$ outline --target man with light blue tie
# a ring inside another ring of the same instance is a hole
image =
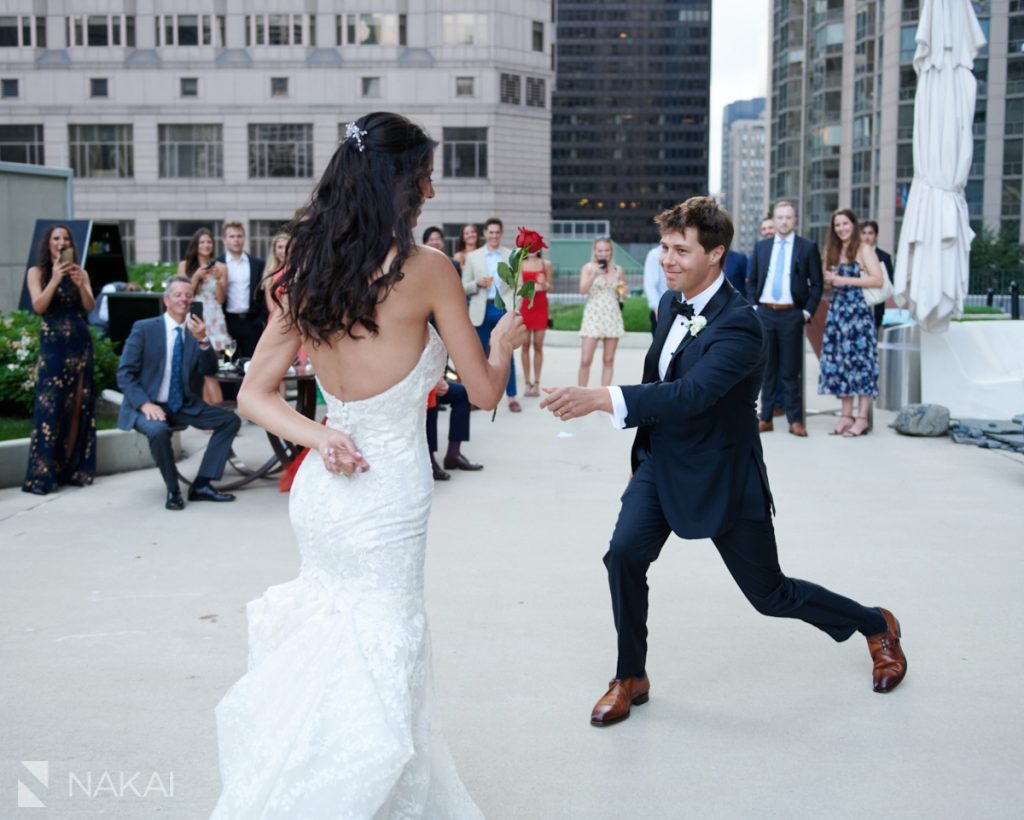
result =
[[[491,217],[485,224],[485,245],[467,255],[462,271],[463,287],[469,301],[469,314],[478,334],[486,356],[489,352],[489,343],[491,332],[505,312],[495,304],[495,297],[499,292],[505,305],[512,305],[511,289],[498,277],[498,266],[500,262],[508,262],[511,250],[501,247],[503,224],[499,218]],[[522,408],[516,398],[515,362],[513,357],[506,391],[509,411],[520,412]]]
[[[797,219],[795,207],[790,201],[781,200],[772,207],[776,236],[760,240],[755,247],[749,280],[752,286],[747,300],[755,304],[764,328],[768,356],[760,398],[759,431],[763,433],[773,430],[773,412],[776,396],[781,385],[790,434],[805,438],[807,434],[803,416],[802,383],[804,326],[814,314],[821,297],[823,280],[820,254],[816,244],[795,234]]]
[[[660,262],[661,248],[660,244],[652,248],[648,253],[645,260],[643,279],[643,289],[650,311],[651,332],[653,336],[656,328],[658,308],[662,297],[668,288],[665,272]]]

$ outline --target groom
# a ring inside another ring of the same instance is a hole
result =
[[[737,585],[758,612],[767,615],[802,619],[841,642],[857,631],[866,636],[873,661],[873,691],[891,692],[907,672],[898,622],[889,610],[867,607],[814,584],[784,576],[779,566],[771,516],[774,510],[758,434],[755,406],[765,363],[764,333],[756,313],[724,278],[720,267],[734,235],[730,216],[709,197],[694,197],[655,218],[661,232],[661,260],[670,290],[662,296],[654,339],[645,361],[642,385],[590,389],[573,387],[550,389],[542,405],[564,421],[598,411],[610,413],[617,428],[637,427],[632,453],[633,476],[623,494],[621,510],[604,562],[608,572],[618,644],[617,675],[592,711],[591,724],[604,727],[629,717],[630,707],[648,701],[650,684],[646,672],[648,592],[647,571],[672,531],[684,539],[711,538]]]

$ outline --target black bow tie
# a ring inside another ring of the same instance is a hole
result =
[[[694,315],[694,308],[692,304],[679,300],[673,300],[671,304],[671,315],[674,317],[681,316],[688,320],[692,319]]]

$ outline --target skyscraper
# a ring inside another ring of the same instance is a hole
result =
[[[735,230],[733,249],[748,254],[759,237],[760,223],[767,211],[765,123],[765,97],[750,100],[738,101],[725,106],[723,111],[721,201],[733,218]]]
[[[608,219],[614,239],[626,243],[651,243],[658,237],[651,218],[663,209],[693,195],[707,192],[711,0],[648,0],[628,6],[591,0],[561,0],[557,3],[556,88],[553,100],[552,151],[552,218],[566,220]]]

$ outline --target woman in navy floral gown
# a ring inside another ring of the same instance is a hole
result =
[[[68,247],[77,260],[72,234],[66,225],[54,225],[47,232],[40,246],[37,265],[29,269],[27,277],[33,310],[42,316],[38,370],[29,461],[23,491],[43,495],[63,484],[81,486],[92,483],[96,465],[95,401],[93,389],[93,345],[86,317],[95,304],[88,275],[75,261],[61,261],[62,251]]]
[[[874,249],[860,243],[857,219],[851,210],[841,208],[833,214],[824,252],[825,282],[832,285],[832,297],[827,316],[820,358],[819,393],[840,396],[842,404],[842,414],[832,434],[854,437],[870,432],[870,415],[871,401],[878,393],[877,337],[872,309],[864,299],[863,288],[882,287],[884,274]],[[856,417],[853,412],[854,396],[859,398]]]

